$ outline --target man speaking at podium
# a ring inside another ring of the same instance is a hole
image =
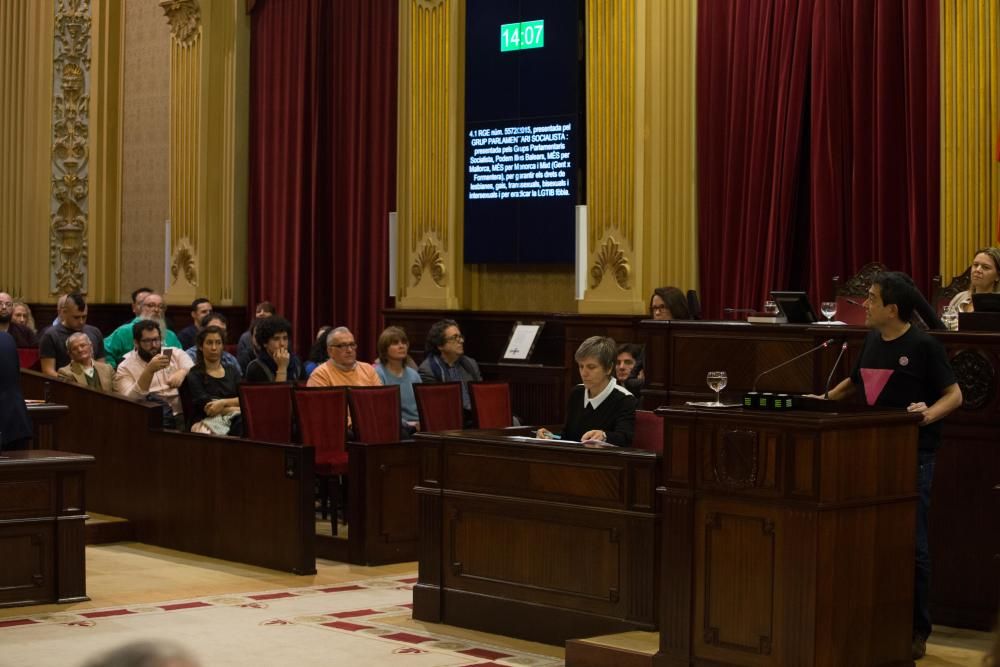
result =
[[[883,272],[875,278],[864,303],[867,325],[873,329],[866,338],[858,361],[850,376],[830,391],[828,397],[833,400],[848,398],[858,386],[863,390],[867,405],[902,408],[923,414],[918,440],[918,489],[913,644],[913,659],[923,657],[931,627],[928,603],[930,568],[928,541],[928,515],[936,452],[941,440],[941,420],[962,405],[962,395],[941,342],[909,324],[917,299],[922,299],[909,276],[898,272]]]

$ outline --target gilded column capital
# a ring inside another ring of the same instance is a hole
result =
[[[164,0],[158,4],[163,10],[170,26],[172,36],[180,43],[185,46],[190,46],[199,38],[201,26],[201,15],[198,0]]]
[[[444,0],[415,0],[416,4],[419,8],[430,10],[434,10],[441,6]]]

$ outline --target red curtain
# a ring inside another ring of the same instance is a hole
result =
[[[698,67],[697,71],[700,295],[705,317],[720,317],[723,307],[760,308],[769,289],[786,287],[792,268],[792,248],[801,210],[797,197],[806,192],[800,167],[807,145],[803,134],[808,117],[806,100],[812,3],[795,0],[763,0],[752,2],[701,1],[698,10]]]
[[[257,0],[252,13],[250,114],[249,297],[251,303],[268,299],[292,322],[296,337],[294,347],[301,353],[307,351],[318,328],[326,323],[351,327],[363,358],[372,358],[381,325],[381,309],[387,301],[388,213],[395,208],[397,38],[398,4],[395,0]]]
[[[698,21],[698,116],[700,263],[702,299],[707,316],[719,316],[724,306],[759,307],[770,289],[808,289],[814,303],[829,297],[832,275],[848,276],[875,259],[910,274],[927,291],[938,261],[939,187],[937,3],[884,0],[874,3],[855,0],[723,2],[701,0]]]
[[[940,192],[938,3],[886,0],[874,3],[849,0],[824,0],[816,3],[813,31],[811,173],[811,241],[809,290],[817,298],[830,296],[832,275],[850,276],[868,262],[880,261],[893,269],[908,272],[927,295],[939,263]]]

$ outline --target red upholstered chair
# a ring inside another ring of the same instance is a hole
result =
[[[398,385],[372,387],[349,387],[348,398],[355,439],[360,442],[372,444],[382,444],[400,441],[401,431],[400,394]]]
[[[18,348],[17,351],[19,358],[19,363],[21,368],[32,369],[37,370],[40,366],[40,354],[38,348]]]
[[[292,383],[244,383],[239,384],[239,396],[245,437],[250,439],[284,443],[290,443],[293,439]]]
[[[340,477],[348,473],[348,457],[346,449],[347,412],[346,387],[296,388],[292,394],[302,442],[315,448],[315,470],[319,485],[321,504],[325,515],[326,501],[330,501],[332,532],[337,535],[337,498],[343,496],[343,486],[340,482]],[[337,497],[330,493],[332,484],[337,485]]]
[[[469,384],[472,409],[478,428],[505,428],[512,425],[512,415],[509,384],[501,382],[477,382]]]
[[[835,319],[850,325],[864,326],[866,313],[863,305],[861,305],[866,297],[859,298],[839,296],[836,298],[837,308]]]
[[[663,418],[651,411],[637,410],[636,414],[635,429],[633,437],[632,447],[662,454],[664,435],[664,422]]]
[[[432,431],[463,429],[463,416],[461,386],[461,382],[448,382],[450,383],[428,384],[421,383],[413,385],[420,421],[420,429],[425,432]]]

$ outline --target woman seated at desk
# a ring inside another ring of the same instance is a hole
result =
[[[974,256],[970,272],[970,289],[958,293],[948,305],[954,308],[956,312],[973,312],[972,294],[977,293],[993,293],[1000,292],[1000,249],[993,247],[979,249]]]
[[[585,340],[576,351],[575,356],[583,384],[579,385],[571,392],[568,402],[566,424],[559,438],[571,441],[598,441],[620,446],[631,446],[633,436],[637,399],[626,389],[618,384],[614,376],[617,348],[615,341],[607,337],[594,336]],[[557,437],[543,427],[536,432],[538,438],[546,439]]]

